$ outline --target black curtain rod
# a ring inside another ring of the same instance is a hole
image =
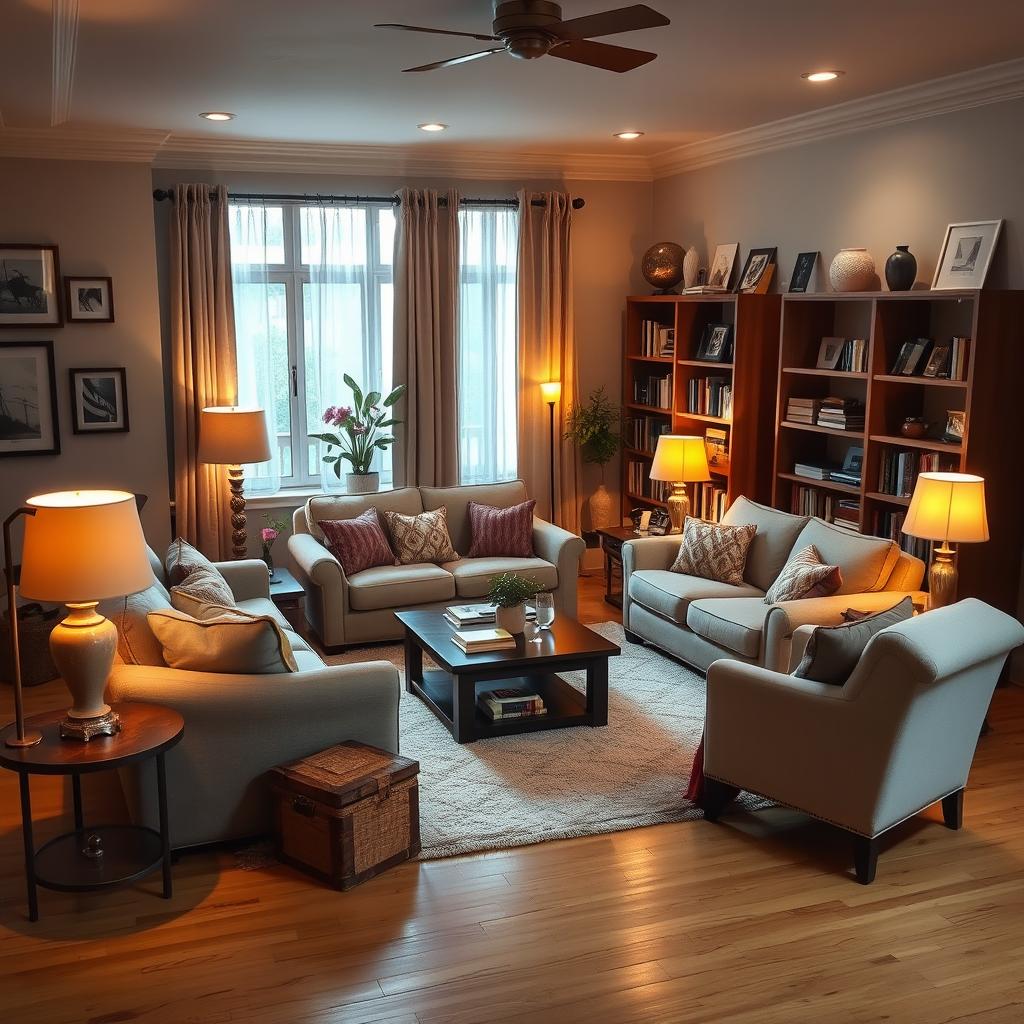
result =
[[[389,196],[330,195],[259,194],[230,193],[228,198],[241,202],[275,202],[286,203],[306,201],[318,201],[330,203],[366,203],[388,205],[400,205],[401,200],[397,195]],[[473,206],[518,208],[518,199],[467,198],[461,200],[461,205]],[[174,189],[153,189],[153,199],[158,202],[174,198]],[[571,200],[573,209],[578,210],[585,206],[585,200],[579,196]],[[540,207],[547,205],[544,199],[535,198],[531,202],[532,206]],[[447,206],[447,197],[441,197],[438,205]],[[216,199],[216,192],[211,191],[210,198]]]

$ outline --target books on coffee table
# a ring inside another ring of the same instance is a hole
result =
[[[479,693],[477,699],[478,708],[491,720],[532,717],[546,714],[547,710],[542,699],[538,694],[521,687],[506,687]]]
[[[448,607],[445,611],[444,616],[449,623],[457,628],[461,628],[465,626],[492,623],[496,620],[496,605],[489,603],[476,603]],[[534,607],[528,605],[525,610],[527,619],[534,618],[536,613]]]
[[[452,634],[452,642],[467,654],[497,651],[516,648],[516,641],[514,636],[503,628],[498,627],[490,629],[458,630]]]

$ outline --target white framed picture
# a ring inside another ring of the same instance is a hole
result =
[[[964,223],[956,223],[948,225],[931,287],[935,290],[966,289],[982,288],[984,284],[998,240],[1003,220],[998,220]]]
[[[725,243],[717,246],[714,256],[709,268],[707,286],[715,288],[729,289],[738,250],[738,243]]]

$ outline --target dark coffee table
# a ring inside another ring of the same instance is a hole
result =
[[[441,610],[402,611],[395,614],[404,627],[406,689],[424,701],[460,744],[483,738],[584,725],[595,727],[608,725],[608,658],[620,654],[618,646],[564,614],[557,616],[551,629],[540,632],[541,643],[532,643],[536,628],[528,623],[525,635],[518,635],[515,650],[466,654],[451,640],[454,631]],[[493,722],[476,707],[477,694],[498,684],[528,687],[542,697],[547,709],[547,715]],[[585,669],[587,676],[585,696],[558,676],[557,672]],[[441,667],[436,670],[423,671],[424,651]]]

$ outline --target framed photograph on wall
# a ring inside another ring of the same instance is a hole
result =
[[[936,290],[983,288],[1004,220],[999,220],[952,224],[948,225],[942,248],[931,287]]]
[[[736,290],[743,293],[762,294],[767,292],[773,275],[776,255],[776,247],[750,249]]]
[[[798,253],[791,277],[789,289],[789,293],[805,293],[809,286],[819,255],[819,251]]]
[[[58,250],[56,246],[18,243],[0,243],[0,328],[18,328],[36,326],[60,327],[62,320],[59,286],[60,279]]]
[[[27,342],[0,342],[0,456],[60,454],[53,342],[46,340]]]
[[[737,253],[739,248],[738,243],[725,243],[717,246],[714,256],[709,268],[706,286],[712,288],[720,288],[725,291],[729,290],[734,268]]]
[[[68,322],[87,322],[114,323],[114,313],[112,291],[112,281],[110,277],[65,277],[65,308]]]
[[[109,368],[73,368],[69,370],[73,429],[74,434],[128,432],[129,422],[126,381],[126,370],[122,367]]]

